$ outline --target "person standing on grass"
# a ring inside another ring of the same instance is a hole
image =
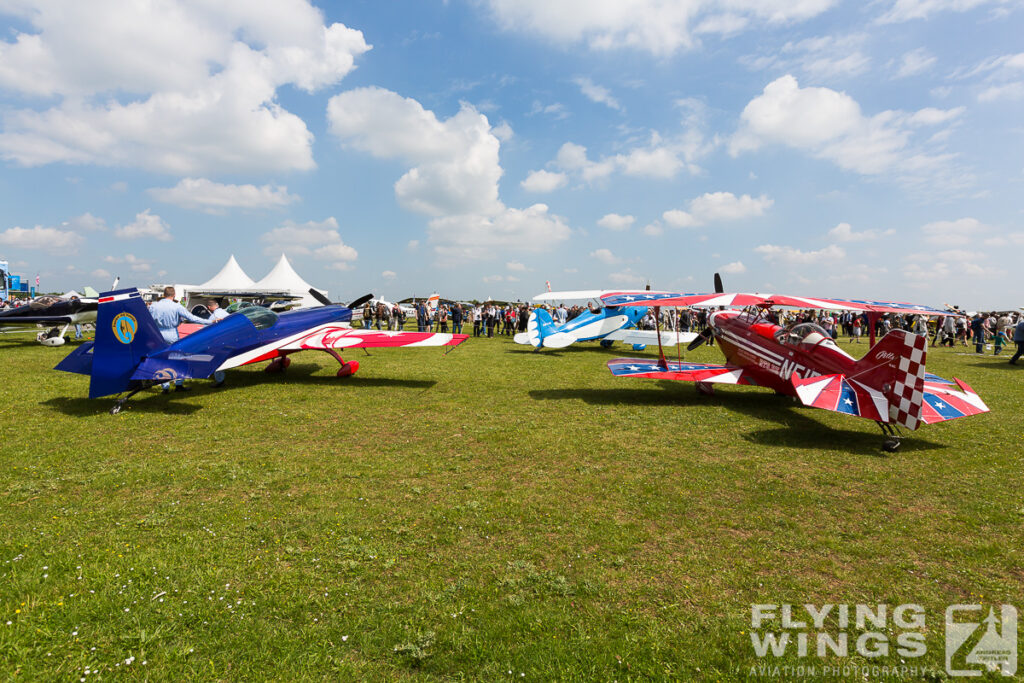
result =
[[[167,343],[172,344],[179,340],[178,325],[182,322],[190,322],[201,325],[210,325],[212,320],[199,318],[188,311],[179,303],[174,300],[175,290],[173,286],[166,286],[163,292],[163,298],[150,306],[149,310],[163,338]],[[183,379],[175,379],[176,391],[187,391]],[[165,382],[161,385],[164,393],[170,392],[170,382]]]
[[[975,344],[975,350],[977,354],[982,355],[984,350],[985,336],[984,324],[985,319],[979,311],[971,321],[970,326],[973,336],[973,340]]]
[[[1014,330],[1013,340],[1017,347],[1015,355],[1010,359],[1009,363],[1015,365],[1017,360],[1024,354],[1024,316],[1020,316]]]
[[[463,326],[463,318],[464,314],[462,306],[460,303],[456,303],[451,310],[452,331],[456,334],[461,334]]]
[[[228,313],[220,306],[218,300],[211,300],[207,305],[210,315],[209,319],[211,323],[215,323],[227,317]],[[224,371],[216,370],[214,373],[214,386],[219,387],[223,385],[226,377]]]

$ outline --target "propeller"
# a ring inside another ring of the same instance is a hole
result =
[[[713,336],[714,332],[713,327],[707,326],[698,335],[698,336],[687,345],[687,351],[692,351],[704,344]],[[724,288],[722,279],[719,273],[714,273],[714,285],[715,293],[720,294],[724,293]]]
[[[367,294],[360,297],[347,304],[348,305],[338,302],[333,302],[316,289],[310,288],[309,293],[312,297],[325,306],[334,305],[342,305],[348,307],[346,308],[354,309],[364,304],[375,296],[371,293]]]

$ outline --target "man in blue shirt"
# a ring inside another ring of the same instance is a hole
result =
[[[173,286],[166,286],[164,290],[164,298],[150,306],[149,310],[164,340],[170,344],[174,343],[179,340],[178,325],[182,322],[190,322],[202,325],[209,325],[213,320],[205,320],[190,313],[180,304],[174,300],[175,291]],[[187,391],[182,379],[175,379],[176,391]],[[170,383],[166,382],[161,385],[165,393],[170,390]]]
[[[1013,357],[1009,361],[1010,364],[1016,364],[1016,362],[1024,353],[1024,315],[1019,317],[1019,318],[1014,330],[1013,340],[1017,346],[1017,350]]]

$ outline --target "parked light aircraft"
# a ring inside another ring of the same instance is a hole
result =
[[[103,293],[98,300],[96,341],[81,345],[57,365],[56,369],[90,376],[89,398],[128,392],[109,412],[115,415],[132,395],[148,387],[175,379],[210,377],[214,372],[264,361],[271,361],[267,371],[285,370],[290,363],[289,355],[304,350],[322,350],[333,356],[341,365],[337,377],[349,377],[358,371],[359,362],[343,360],[336,349],[354,348],[456,346],[467,339],[468,335],[378,331],[351,328],[352,309],[369,299],[369,295],[346,306],[334,304],[278,314],[261,306],[247,307],[172,344],[165,342],[138,291],[134,288]]]
[[[725,364],[691,363],[679,361],[621,358],[607,362],[612,375],[695,382],[700,390],[710,394],[715,383],[762,386],[796,398],[804,405],[876,421],[888,438],[883,447],[890,451],[898,449],[900,436],[897,425],[914,431],[920,426],[988,412],[986,404],[966,383],[954,378],[953,382],[925,372],[927,338],[899,329],[891,330],[858,361],[841,349],[820,326],[807,322],[784,327],[774,323],[768,312],[774,307],[860,311],[873,316],[889,313],[907,313],[934,316],[955,315],[947,311],[906,303],[751,294],[690,294],[642,291],[621,291],[602,295],[602,302],[616,306],[701,306],[718,307],[741,306],[744,310],[719,310],[710,314],[707,328],[690,345],[691,351],[713,335],[726,358]]]
[[[647,344],[659,343],[658,331],[636,329],[636,325],[647,313],[647,307],[601,305],[602,295],[610,294],[613,290],[584,290],[582,291],[548,292],[534,297],[533,301],[546,302],[576,300],[588,300],[588,310],[561,325],[555,323],[550,312],[541,308],[532,310],[527,325],[527,332],[515,334],[514,341],[519,344],[531,345],[535,348],[564,348],[578,342],[599,340],[603,347],[608,348],[616,341],[632,344],[635,350],[643,350]],[[661,342],[668,344],[686,343],[696,338],[697,334],[666,331],[661,333]]]

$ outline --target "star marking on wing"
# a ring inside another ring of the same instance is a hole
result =
[[[847,398],[845,399],[844,400],[844,404],[851,406],[853,405],[853,401],[851,399]]]
[[[940,401],[935,404],[935,408],[939,410],[940,410],[946,407],[946,406],[947,405]]]

